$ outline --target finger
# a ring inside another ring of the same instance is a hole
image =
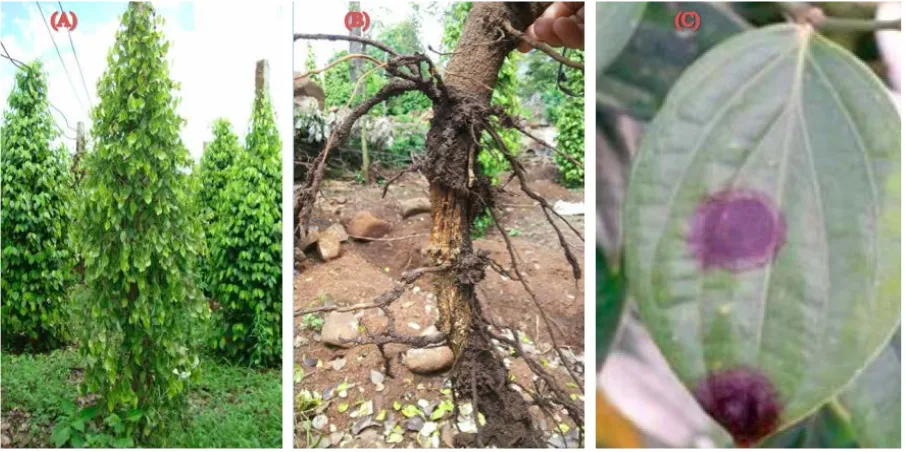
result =
[[[576,11],[576,13],[572,16],[576,21],[578,25],[578,26],[584,30],[584,16],[585,12],[584,10],[584,6],[580,8]]]
[[[554,47],[558,47],[563,45],[561,39],[554,30],[554,22],[559,19],[543,17],[537,19],[533,25],[535,35],[537,36],[536,40],[539,41],[544,42]]]
[[[556,2],[546,9],[545,12],[539,17],[548,18],[569,17],[584,7],[584,2]]]
[[[557,18],[552,25],[552,28],[554,32],[566,47],[574,49],[584,49],[584,27],[580,27],[573,18]]]

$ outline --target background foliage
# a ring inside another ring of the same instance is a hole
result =
[[[219,202],[211,245],[211,289],[213,297],[219,307],[217,314],[219,325],[217,348],[233,361],[259,366],[271,366],[279,363],[281,355],[281,274],[281,247],[282,241],[281,218],[281,144],[267,87],[263,87],[256,95],[249,133],[246,137],[245,149],[234,161],[228,172],[228,183]]]
[[[224,118],[216,119],[212,126],[213,138],[207,145],[200,160],[200,169],[201,185],[200,198],[206,213],[204,218],[211,218],[217,205],[218,198],[226,187],[229,181],[229,175],[227,170],[231,167],[234,161],[242,150],[237,135],[233,133],[231,124]]]
[[[522,103],[529,103],[537,100],[541,102],[544,123],[554,123],[559,116],[562,105],[567,96],[562,92],[557,83],[559,65],[553,62],[550,57],[542,52],[532,51],[521,57],[518,75],[517,93]],[[543,119],[541,118],[529,118],[533,119]]]
[[[584,183],[584,169],[585,151],[584,132],[585,128],[584,113],[584,97],[567,96],[560,111],[556,123],[558,134],[555,144],[560,152],[570,156],[582,165],[578,166],[571,160],[558,153],[553,154],[554,160],[557,165],[563,183],[568,187],[582,187]],[[568,79],[565,84],[567,88],[574,93],[579,94],[584,92],[584,75],[578,71],[568,71]],[[584,51],[576,51],[572,58],[577,61],[584,62]]]
[[[223,118],[215,120],[212,126],[213,138],[206,146],[198,166],[197,175],[199,179],[200,188],[198,192],[203,221],[207,224],[212,224],[216,222],[216,215],[220,199],[229,181],[229,170],[242,148],[228,121]],[[203,256],[199,258],[200,272],[201,277],[199,282],[206,295],[210,295],[210,286],[212,278],[212,271],[209,260],[209,254],[213,244],[213,238],[209,233],[206,237],[206,245]]]
[[[305,66],[306,72],[310,72],[317,69],[314,52],[314,51],[312,46],[310,42],[307,47],[307,50]],[[311,74],[310,78],[317,83],[321,84],[323,80],[322,74]]]
[[[2,328],[4,345],[9,347],[45,350],[57,347],[66,339],[65,305],[67,301],[67,287],[72,281],[73,252],[69,237],[71,199],[73,187],[69,158],[65,148],[55,143],[57,135],[48,105],[46,76],[40,62],[24,66],[17,72],[13,89],[9,96],[0,137],[0,178],[3,192],[0,213],[2,228],[0,271],[2,275]]]

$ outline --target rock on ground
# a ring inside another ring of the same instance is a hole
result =
[[[406,352],[404,356],[404,365],[411,371],[415,373],[426,374],[446,370],[452,365],[454,358],[452,350],[447,346],[440,346],[431,348],[411,349]]]
[[[366,211],[362,211],[357,213],[353,218],[347,229],[349,235],[356,237],[369,238],[379,238],[389,233],[391,229],[391,224],[381,219]]]
[[[319,231],[315,228],[311,228],[308,232],[305,237],[302,238],[301,242],[297,245],[300,250],[305,251],[311,246],[317,242],[319,238]]]
[[[321,335],[321,340],[326,344],[343,347],[350,347],[347,341],[353,340],[359,335],[359,324],[358,320],[353,313],[343,312],[332,312],[326,319],[322,328]]]
[[[320,233],[318,240],[318,250],[321,257],[325,262],[336,258],[340,255],[340,238],[338,235],[337,231],[333,231],[329,229]]]
[[[339,223],[335,223],[326,229],[325,233],[330,233],[335,235],[339,242],[343,242],[348,240],[349,236],[345,228]]]
[[[294,262],[296,265],[298,270],[299,265],[305,260],[305,256],[304,252],[300,249],[298,248],[294,248]]]
[[[405,200],[400,202],[400,211],[403,218],[407,218],[416,215],[431,212],[431,206],[430,201],[426,198],[422,197],[420,198],[416,198]]]

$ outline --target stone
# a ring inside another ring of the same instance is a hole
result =
[[[345,228],[339,223],[335,223],[328,227],[324,233],[330,233],[335,235],[339,242],[349,241],[349,236]]]
[[[312,427],[317,430],[323,430],[327,426],[328,422],[328,418],[325,414],[321,414],[317,416],[312,420]]]
[[[303,76],[299,73],[294,73],[294,98],[314,98],[317,102],[320,109],[324,109],[325,94],[322,88],[314,81],[307,76]]]
[[[541,408],[536,405],[531,405],[528,410],[530,415],[532,418],[534,426],[540,431],[547,431],[548,428],[547,417]]]
[[[450,448],[454,448],[454,438],[453,427],[448,423],[444,423],[441,428],[440,436],[441,440],[445,447]]]
[[[435,325],[432,324],[425,328],[420,334],[420,336],[432,336],[438,334],[439,332]]]
[[[554,203],[553,210],[557,213],[563,216],[580,216],[584,215],[585,209],[583,200],[575,203],[563,200],[559,200]]]
[[[297,271],[301,272],[304,268],[304,262],[306,258],[305,254],[302,250],[298,248],[294,248],[294,267]]]
[[[359,333],[359,323],[354,314],[345,312],[332,312],[326,319],[322,328],[321,335],[321,341],[327,344],[347,348],[351,346],[348,341],[356,339]]]
[[[422,417],[418,416],[414,416],[408,420],[405,425],[405,428],[409,431],[417,432],[421,430],[425,423],[425,421]]]
[[[454,358],[452,350],[447,346],[417,349],[410,349],[404,355],[404,364],[411,372],[422,374],[428,374],[448,369],[452,365]]]
[[[315,228],[311,228],[305,236],[297,246],[297,247],[303,251],[305,251],[317,242],[319,237],[319,231]]]
[[[403,218],[408,218],[417,215],[431,212],[431,206],[430,201],[426,198],[422,197],[420,198],[416,198],[405,200],[400,202],[400,211]]]
[[[334,360],[329,362],[331,366],[335,371],[339,371],[343,369],[346,365],[346,359],[344,358],[338,358]]]
[[[383,448],[383,446],[380,433],[374,429],[366,429],[359,434],[356,438],[358,445],[363,448]]]
[[[330,439],[331,442],[333,446],[340,446],[342,441],[345,439],[346,433],[344,432],[334,432],[329,435]]]
[[[351,221],[347,230],[350,235],[357,238],[379,238],[389,233],[391,229],[391,224],[381,219],[366,211],[362,211],[357,213]]]
[[[337,236],[336,232],[325,231],[320,234],[318,241],[318,248],[319,254],[322,260],[327,261],[337,258],[340,254],[340,242]]]

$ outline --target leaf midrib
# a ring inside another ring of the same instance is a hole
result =
[[[812,34],[811,30],[800,31],[798,33],[805,33],[805,38],[796,40],[800,44],[796,67],[794,73],[793,81],[789,96],[790,100],[782,114],[788,114],[794,106],[802,107],[802,82],[809,39]],[[761,353],[761,343],[763,339],[763,327],[766,316],[769,290],[774,275],[775,260],[771,259],[766,265],[764,282],[762,286],[762,296],[759,302],[760,313],[755,331],[756,335],[753,349],[757,355],[759,362]],[[783,213],[783,197],[786,187],[787,171],[789,166],[792,131],[792,125],[794,121],[790,120],[784,140],[784,152],[781,162],[779,182],[774,195],[774,199],[777,204],[776,208],[779,212]]]

